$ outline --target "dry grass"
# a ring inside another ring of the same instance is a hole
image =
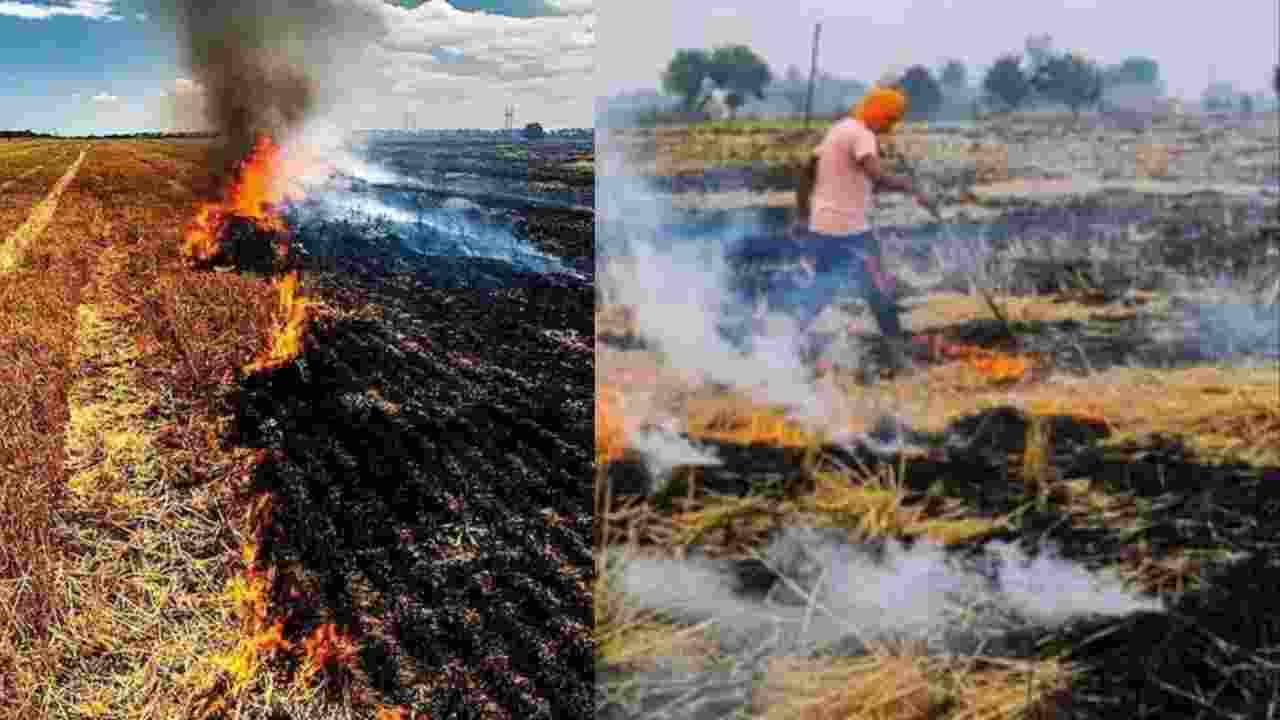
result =
[[[230,713],[244,706],[303,717],[375,714],[376,708],[335,704],[315,691],[350,654],[341,634],[326,632],[298,641],[300,682],[283,685],[267,665],[285,638],[244,625],[246,615],[273,610],[253,603],[264,598],[262,580],[276,570],[242,566],[242,550],[253,547],[262,522],[242,487],[259,457],[226,445],[235,372],[264,349],[276,302],[276,291],[265,281],[228,274],[189,272],[179,253],[181,231],[196,199],[180,189],[209,185],[198,161],[206,147],[136,141],[94,143],[39,241],[30,245],[13,272],[0,277],[0,406],[0,547],[0,677],[0,718],[195,717],[220,708]],[[395,717],[400,710],[383,707],[382,717]]]
[[[822,472],[815,474],[815,492],[800,499],[798,506],[814,514],[810,525],[817,527],[839,527],[851,529],[854,540],[870,540],[878,538],[921,538],[945,545],[964,543],[979,540],[1005,525],[1002,521],[966,516],[966,510],[959,501],[944,501],[934,508],[904,505],[906,493],[898,473],[893,466],[883,465],[874,470],[868,469],[860,473],[852,471],[842,473]]]
[[[1170,149],[1167,144],[1159,143],[1142,143],[1135,149],[1135,160],[1138,178],[1163,179],[1169,177],[1170,171]]]
[[[853,658],[804,658],[781,655],[769,658],[751,696],[751,718],[881,718],[885,720],[932,718],[975,720],[1053,717],[1054,701],[1070,679],[1071,669],[1054,660],[1024,661],[980,657],[952,658],[926,656],[922,649],[906,643],[876,642],[869,655]],[[683,557],[682,545],[695,540],[707,543],[710,557],[741,557],[761,544],[768,528],[815,525],[803,502],[775,504],[756,498],[733,499],[717,498],[689,504],[698,508],[664,518],[643,505],[603,518],[626,538],[620,545],[605,541],[596,551],[597,571],[594,589],[598,671],[651,672],[660,666],[686,673],[706,670],[724,661],[713,620],[693,625],[677,625],[654,612],[640,608],[620,587],[620,574],[631,560],[642,557]],[[830,477],[830,484],[806,504],[826,505],[817,512],[879,519],[878,532],[905,531],[919,517],[904,511],[887,487],[847,490],[851,477]],[[736,523],[735,541],[711,535]],[[900,519],[883,523],[891,515]]]
[[[909,647],[863,658],[830,660],[781,657],[772,661],[759,694],[758,704],[761,720],[792,718],[803,720],[922,720],[931,719],[957,720],[1038,719],[1055,717],[1052,699],[1070,680],[1070,669],[1054,661],[1013,661],[993,658],[937,659],[913,653]]]
[[[1036,322],[1052,323],[1070,320],[1084,322],[1094,318],[1123,319],[1134,317],[1134,310],[1113,305],[1103,306],[1074,299],[1042,295],[995,296],[1011,323]],[[991,314],[982,298],[975,295],[951,292],[934,292],[923,298],[904,316],[904,322],[916,332],[945,328],[972,321],[989,319]],[[1138,297],[1149,299],[1149,295],[1134,293]]]
[[[976,172],[976,182],[981,183],[1001,182],[1010,179],[1011,175],[1010,170],[1009,147],[1003,143],[975,143],[971,150]]]
[[[28,247],[39,240],[41,235],[52,219],[62,195],[78,173],[87,152],[86,146],[58,180],[45,198],[32,209],[25,223],[10,235],[0,247],[0,273],[12,270]]]

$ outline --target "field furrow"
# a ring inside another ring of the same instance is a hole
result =
[[[18,262],[22,253],[28,245],[37,241],[51,221],[57,209],[59,200],[69,184],[74,180],[88,152],[86,147],[42,202],[33,209],[26,222],[5,240],[4,244],[0,246],[0,272],[11,270]]]

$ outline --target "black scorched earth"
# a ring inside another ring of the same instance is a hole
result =
[[[500,260],[396,253],[394,244],[372,244],[338,257],[302,261],[305,289],[334,311],[314,317],[301,356],[286,366],[243,379],[239,404],[239,442],[268,452],[254,479],[255,492],[270,492],[272,515],[261,543],[265,562],[291,569],[291,623],[333,622],[360,638],[361,656],[354,670],[384,703],[410,707],[425,717],[559,718],[591,716],[593,687],[591,625],[591,409],[593,393],[593,287],[587,274],[523,272]],[[568,265],[590,269],[591,226],[574,210],[541,209],[523,223],[531,243],[548,249]],[[312,240],[304,230],[294,239],[304,247]],[[539,242],[530,225],[556,243]]]

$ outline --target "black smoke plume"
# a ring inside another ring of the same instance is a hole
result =
[[[279,142],[326,106],[339,100],[335,71],[386,32],[376,3],[357,0],[183,0],[178,3],[176,17],[194,77],[206,89],[205,107],[211,127],[223,138],[224,161],[229,164],[247,155],[258,133],[268,133]]]

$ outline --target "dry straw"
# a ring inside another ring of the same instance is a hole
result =
[[[1170,156],[1169,145],[1161,143],[1142,143],[1136,147],[1136,164],[1138,177],[1144,179],[1161,179],[1169,176]]]
[[[972,149],[976,166],[976,182],[981,183],[1001,182],[1010,179],[1008,146],[1003,143],[975,143]]]

